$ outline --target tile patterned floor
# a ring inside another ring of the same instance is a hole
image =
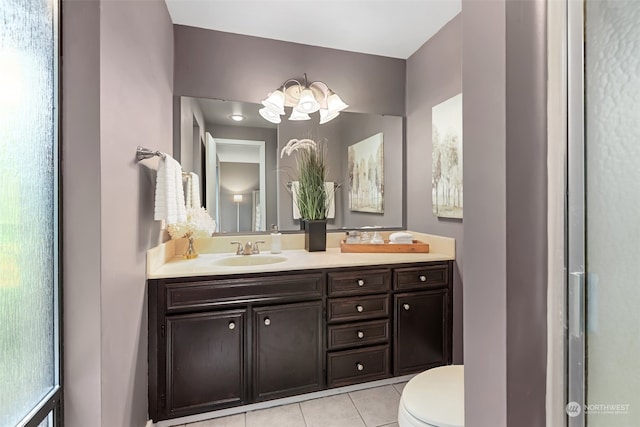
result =
[[[281,406],[183,425],[178,427],[398,427],[397,420],[397,412],[401,393],[405,383],[389,385],[332,396]]]

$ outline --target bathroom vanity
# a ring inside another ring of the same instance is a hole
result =
[[[202,273],[210,263],[204,255],[200,257],[201,268],[186,268],[184,276],[169,268],[149,277],[149,412],[154,421],[212,411],[219,409],[413,373],[432,367],[452,363],[452,257],[433,254],[388,257],[341,254],[338,249],[329,249],[326,254],[307,253],[303,251],[285,251],[283,255],[296,261],[253,268],[210,268],[211,274]]]

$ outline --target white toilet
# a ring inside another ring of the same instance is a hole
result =
[[[399,427],[464,427],[464,365],[452,365],[430,369],[417,375],[409,381],[403,390],[398,412],[398,421]]]

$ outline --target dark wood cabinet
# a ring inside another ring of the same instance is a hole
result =
[[[393,372],[395,376],[419,372],[429,368],[452,363],[452,294],[453,286],[452,261],[446,261],[394,268],[394,310],[394,324],[393,331],[394,341]]]
[[[241,404],[246,401],[245,372],[245,338],[246,310],[230,310],[221,312],[192,314],[169,316],[166,321],[166,356],[167,364],[166,376],[167,386],[166,403],[162,402],[170,413],[175,415],[207,410],[211,408]]]
[[[272,306],[254,308],[253,323],[254,351],[253,364],[254,396],[255,400],[265,400],[295,394],[299,394],[319,390],[323,385],[322,359],[323,355],[322,320],[322,301],[312,301],[304,303]]]
[[[390,350],[388,329],[390,309],[391,268],[362,268],[328,272],[327,332],[328,340],[327,367],[327,386],[334,387],[385,378],[391,375],[390,364]]]
[[[394,296],[395,315],[394,324],[395,353],[394,351],[394,375],[402,375],[417,372],[433,367],[447,364],[449,360],[448,325],[448,290],[444,289],[423,292],[401,293]]]
[[[149,414],[154,421],[207,412],[234,406],[380,379],[418,372],[428,368],[451,363],[452,303],[452,261],[442,261],[299,271],[149,280]]]
[[[324,388],[324,297],[326,285],[324,272],[227,276],[186,279],[161,279],[149,281],[149,410],[151,418],[156,421],[221,409],[248,403],[318,390]]]

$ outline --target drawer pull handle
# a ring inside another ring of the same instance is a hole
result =
[[[361,305],[357,305],[356,308],[357,311],[361,313],[364,311],[364,307]]]
[[[231,330],[235,329],[236,325],[235,326],[235,322],[231,321],[233,322],[229,322],[228,326],[230,330]]]
[[[362,371],[364,370],[364,366],[360,363],[356,363],[356,367],[358,371]]]
[[[360,287],[364,286],[365,282],[363,279],[358,279],[357,282],[358,286]]]
[[[357,336],[359,339],[363,339],[364,337],[364,332],[362,331],[357,331]]]
[[[410,305],[406,303],[402,305],[404,306],[403,307],[405,311],[409,311],[410,309]]]
[[[427,281],[427,277],[425,275],[421,275],[420,274],[419,279],[421,282],[425,282]]]
[[[264,319],[264,324],[265,326],[269,326],[271,323],[270,319],[268,317]]]

